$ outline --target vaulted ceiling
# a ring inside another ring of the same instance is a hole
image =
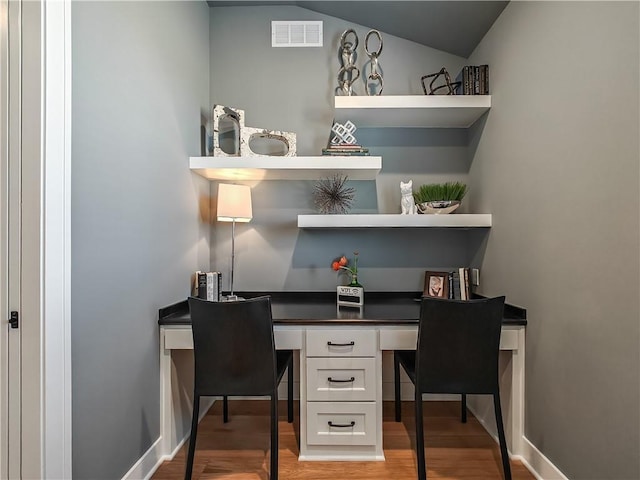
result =
[[[466,58],[470,55],[508,3],[508,1],[469,0],[465,1],[339,1],[260,1],[238,0],[233,1],[207,0],[210,7],[231,6],[279,5],[294,5],[379,30],[386,33]]]

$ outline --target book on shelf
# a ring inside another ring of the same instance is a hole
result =
[[[356,144],[331,144],[326,148],[322,148],[322,155],[332,155],[341,156],[358,155],[365,156],[370,154],[368,149]]]
[[[369,155],[369,149],[362,146],[356,143],[329,143],[328,147],[322,149],[322,155],[338,155],[342,156],[357,155]]]
[[[459,82],[459,87],[455,90],[457,95],[489,95],[489,66],[485,64],[483,65],[468,65],[463,67],[456,78],[456,82]]]
[[[196,284],[198,289],[194,292],[194,296],[208,301],[212,301],[216,302],[220,301],[221,291],[221,272],[203,272],[199,271],[196,272],[197,280]]]
[[[447,297],[450,299],[463,300],[467,300],[471,298],[471,289],[469,279],[470,279],[469,272],[469,268],[461,267],[460,268],[446,272],[446,277],[448,286],[447,291]]]

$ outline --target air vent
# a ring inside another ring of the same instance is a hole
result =
[[[272,47],[323,47],[323,21],[272,21]]]

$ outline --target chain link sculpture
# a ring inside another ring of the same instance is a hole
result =
[[[369,56],[371,65],[371,73],[368,75],[368,79],[366,89],[368,95],[372,95],[372,91],[375,92],[379,83],[379,91],[373,95],[381,95],[384,87],[384,84],[382,75],[378,70],[378,60],[383,48],[383,41],[380,32],[376,30],[370,30],[367,34],[365,40],[365,53]],[[377,36],[379,44],[377,51],[371,52],[369,49],[369,38],[373,35]],[[376,82],[378,84],[374,84],[373,88],[369,88],[369,81]]]
[[[356,56],[356,51],[358,44],[358,37],[354,29],[347,29],[342,35],[340,39],[339,49],[339,53],[341,64],[338,74],[338,87],[336,91],[337,94],[350,96],[353,95],[352,85],[360,77],[360,71],[355,65]],[[354,39],[352,42],[347,39],[351,33]]]

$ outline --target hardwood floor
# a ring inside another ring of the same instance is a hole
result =
[[[230,421],[226,424],[222,423],[221,402],[217,402],[199,425],[192,479],[269,480],[269,401],[236,401],[230,400]],[[403,403],[403,423],[396,423],[393,418],[393,402],[385,402],[383,431],[385,462],[298,462],[299,419],[297,410],[293,425],[286,422],[286,403],[281,401],[279,428],[279,479],[284,480],[416,480],[416,458],[413,446],[415,441],[413,407],[411,402]],[[424,402],[424,417],[427,471],[428,479],[443,479],[486,480],[503,478],[499,448],[473,415],[469,415],[467,424],[461,424],[459,416],[460,402]],[[172,461],[163,463],[152,478],[158,480],[174,480],[183,478],[188,445],[187,441]],[[514,480],[530,480],[535,478],[519,461],[511,461],[512,476]]]

